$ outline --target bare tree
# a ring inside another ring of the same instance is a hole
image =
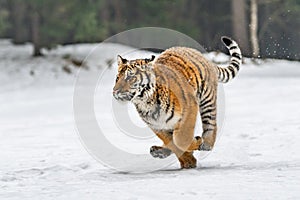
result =
[[[37,11],[33,11],[31,14],[31,37],[33,45],[34,45],[34,49],[33,56],[40,56],[42,55],[41,51],[40,34],[40,16],[38,12]]]
[[[10,12],[12,23],[13,28],[12,30],[12,34],[13,42],[16,44],[21,44],[27,41],[28,39],[28,33],[27,28],[28,24],[23,23],[26,22],[26,11],[27,7],[26,6],[26,2],[19,0],[15,0],[13,1],[6,1],[8,2],[8,6],[10,10]]]
[[[247,19],[246,16],[246,0],[232,0],[231,5],[232,15],[233,33],[234,37],[238,42],[239,43],[244,54],[249,55],[250,53],[249,43]]]
[[[258,11],[257,0],[251,0],[250,3],[250,37],[251,45],[252,49],[253,57],[258,57],[259,55],[259,51],[258,34]]]

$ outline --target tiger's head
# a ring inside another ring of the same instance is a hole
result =
[[[118,72],[114,88],[113,89],[113,95],[115,99],[122,101],[132,101],[130,100],[151,96],[155,83],[155,76],[153,70],[153,61],[155,57],[154,55],[149,59],[145,59],[127,60],[119,55],[117,56],[118,66]]]

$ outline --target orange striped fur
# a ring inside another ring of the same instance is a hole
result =
[[[193,151],[198,150],[208,151],[212,150],[215,142],[217,131],[217,123],[216,119],[217,109],[216,103],[218,82],[226,82],[235,77],[241,64],[241,52],[236,42],[227,37],[221,37],[224,43],[232,56],[228,67],[222,68],[204,58],[202,54],[194,49],[183,47],[173,47],[166,50],[156,58],[131,60],[130,61],[118,56],[118,73],[113,92],[114,97],[118,100],[123,101],[131,101],[135,106],[140,116],[143,120],[163,142],[163,146],[152,146],[150,152],[153,157],[164,158],[173,153],[177,156],[182,168],[192,168],[196,167],[196,160],[193,155]],[[194,130],[198,111],[201,114],[203,132],[201,137],[194,137]]]

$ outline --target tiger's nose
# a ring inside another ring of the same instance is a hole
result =
[[[113,93],[114,98],[118,99],[118,94],[119,90],[117,89],[115,90],[114,88]]]
[[[120,91],[118,89],[114,89],[113,92],[114,95],[118,93]]]

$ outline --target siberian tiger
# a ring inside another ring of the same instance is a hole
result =
[[[122,101],[131,101],[135,106],[141,118],[163,142],[163,146],[152,146],[149,153],[154,157],[161,158],[165,158],[173,153],[176,155],[182,168],[192,168],[196,167],[196,160],[192,152],[196,150],[208,151],[212,150],[215,142],[217,131],[217,125],[216,118],[217,110],[216,103],[218,82],[225,83],[234,78],[238,72],[241,64],[242,55],[240,49],[235,41],[227,37],[222,37],[222,41],[229,50],[231,57],[229,65],[224,68],[220,67],[204,58],[200,52],[194,49],[185,47],[173,47],[166,50],[157,57],[153,56],[149,59],[128,60],[117,55],[118,68],[118,72],[113,92],[115,99]],[[199,136],[194,137],[194,131],[198,110],[201,116],[203,132],[201,137]]]

